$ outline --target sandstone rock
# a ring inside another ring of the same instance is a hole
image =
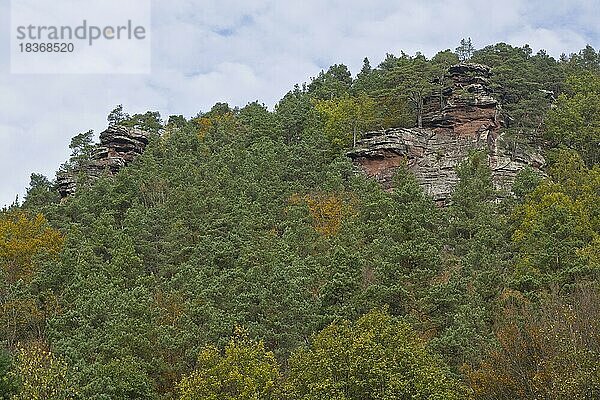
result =
[[[143,152],[149,141],[150,133],[135,128],[131,128],[117,125],[112,125],[100,134],[100,142],[96,147],[92,155],[92,159],[82,167],[72,170],[57,173],[57,180],[58,190],[62,198],[69,196],[75,193],[80,178],[84,177],[88,180],[94,180],[106,174],[110,176],[114,175],[122,168],[129,164],[139,155]]]
[[[415,175],[426,193],[430,194],[437,203],[447,204],[458,181],[456,167],[474,150],[486,151],[496,187],[508,191],[519,171],[528,166],[538,170],[546,163],[538,151],[532,151],[530,146],[522,145],[510,150],[501,141],[501,108],[488,85],[490,74],[490,68],[484,65],[463,63],[449,68],[448,75],[451,85],[443,90],[440,94],[430,96],[426,101],[427,112],[423,117],[423,128],[396,128],[366,133],[353,150],[347,154],[367,175],[376,178],[386,189],[391,187],[391,179],[398,168],[405,162]]]
[[[57,172],[57,181],[58,191],[61,197],[64,198],[75,193],[77,187],[76,174],[72,173],[62,172]]]

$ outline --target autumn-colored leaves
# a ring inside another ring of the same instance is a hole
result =
[[[55,256],[60,250],[64,239],[60,232],[49,227],[47,222],[41,214],[29,217],[24,212],[15,212],[0,216],[0,263],[6,282],[13,283],[20,279],[29,281],[36,270],[36,257],[42,255]]]
[[[64,398],[66,387],[66,365],[52,354],[45,343],[44,332],[47,318],[58,311],[58,300],[53,293],[37,291],[31,283],[40,272],[42,263],[55,259],[61,250],[64,239],[60,232],[50,227],[44,217],[40,214],[31,216],[19,211],[0,214],[0,272],[3,278],[0,284],[0,334],[8,347],[16,350],[16,358],[15,369],[12,373],[20,386],[20,392],[15,399],[37,399]]]
[[[318,193],[302,195],[295,194],[290,197],[290,204],[305,204],[308,208],[312,220],[312,224],[316,232],[327,237],[333,236],[338,233],[343,221],[347,218],[356,214],[355,208],[353,204],[356,200],[347,193]]]

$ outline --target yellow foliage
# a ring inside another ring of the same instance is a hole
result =
[[[0,288],[0,335],[8,346],[12,347],[17,341],[32,338],[42,337],[46,319],[59,311],[58,299],[51,291],[33,293],[27,290],[16,290],[15,287],[21,287],[19,282],[29,283],[38,271],[38,257],[43,256],[56,257],[61,249],[64,240],[62,235],[57,231],[49,227],[44,217],[40,214],[30,217],[19,211],[0,214],[0,274],[3,278]]]
[[[76,393],[69,383],[67,377],[67,366],[65,362],[55,356],[47,347],[45,343],[41,342],[32,342],[27,345],[19,347],[17,355],[16,372],[21,382],[21,389],[18,395],[13,397],[14,400],[33,400],[66,399],[75,398]]]
[[[236,328],[236,337],[229,342],[223,353],[213,346],[207,346],[203,348],[198,357],[195,371],[183,378],[179,385],[180,395],[180,400],[210,399],[215,400],[258,400],[275,400],[281,398],[280,388],[281,376],[277,362],[273,353],[266,350],[263,343],[250,340],[241,328]]]
[[[193,121],[198,127],[198,135],[200,139],[203,139],[212,126],[213,125],[211,119],[203,117],[201,117],[193,120]]]
[[[353,97],[346,95],[340,98],[316,101],[314,105],[316,110],[324,117],[324,129],[332,144],[340,147],[344,147],[356,141],[359,137],[360,133],[377,126],[375,104],[374,100],[364,94],[357,97]]]
[[[192,121],[197,127],[197,133],[199,138],[203,139],[211,130],[216,129],[220,126],[232,127],[235,123],[235,116],[232,112],[227,112],[227,113],[215,115],[212,115],[208,117],[199,117],[192,120]]]
[[[49,227],[44,215],[38,214],[29,219],[24,212],[12,212],[0,216],[0,265],[8,282],[14,282],[20,279],[28,281],[35,272],[34,257],[40,254],[56,255],[60,252],[64,239],[60,232]]]
[[[344,194],[332,194],[321,193],[317,194],[309,194],[302,196],[295,194],[291,196],[290,201],[292,204],[305,203],[308,207],[311,216],[313,221],[313,227],[319,234],[329,237],[337,234],[345,218],[355,214],[353,204],[353,200],[348,196]]]

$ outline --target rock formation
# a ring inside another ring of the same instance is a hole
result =
[[[78,182],[83,176],[87,180],[94,180],[106,174],[110,176],[114,175],[122,168],[130,163],[139,155],[143,152],[149,140],[149,133],[135,128],[131,128],[117,125],[112,125],[100,134],[100,143],[96,145],[92,155],[91,160],[80,167],[57,173],[57,180],[58,190],[62,198],[72,195],[77,190]]]
[[[448,71],[450,85],[442,90],[439,94],[430,96],[425,104],[426,112],[423,116],[423,128],[394,128],[366,133],[356,146],[348,155],[367,175],[375,178],[386,188],[390,188],[392,178],[397,169],[405,163],[413,171],[425,192],[431,195],[435,201],[441,204],[447,203],[458,180],[455,167],[474,150],[486,150],[495,185],[499,189],[509,190],[518,172],[527,166],[538,169],[544,165],[545,161],[541,155],[527,146],[507,148],[501,139],[501,108],[489,87],[490,68],[484,65],[463,63],[450,67]]]

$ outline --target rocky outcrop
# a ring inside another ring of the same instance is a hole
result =
[[[449,86],[441,90],[439,94],[430,96],[425,105],[427,111],[423,117],[423,128],[394,128],[366,133],[356,146],[348,155],[367,175],[376,178],[386,189],[391,187],[391,179],[398,168],[405,163],[415,175],[426,193],[430,194],[436,202],[443,204],[447,203],[458,181],[456,167],[474,150],[486,151],[496,188],[509,190],[518,172],[527,166],[538,169],[543,166],[545,162],[542,156],[527,145],[513,145],[509,147],[504,144],[501,133],[501,108],[488,85],[491,70],[487,66],[476,64],[460,64],[449,68],[447,77]]]
[[[83,178],[87,181],[92,181],[104,175],[113,176],[122,168],[129,164],[139,155],[143,152],[149,140],[150,133],[135,128],[131,128],[117,125],[112,125],[100,134],[100,142],[95,148],[92,154],[91,160],[78,167],[70,169],[66,171],[62,171],[57,174],[57,182],[58,190],[62,198],[68,197],[76,192],[79,181]]]
[[[59,195],[60,193],[61,198],[65,198],[75,193],[77,189],[77,174],[73,171],[58,171],[57,174],[57,179],[56,179]]]
[[[485,132],[496,133],[500,125],[499,120],[500,108],[489,87],[488,80],[491,74],[489,67],[478,64],[459,64],[449,68],[448,75],[450,86],[443,89],[440,97],[433,95],[428,98],[426,104],[427,111],[423,117],[423,127],[429,127],[437,132],[444,131],[452,131],[455,135],[464,136],[471,136]]]

